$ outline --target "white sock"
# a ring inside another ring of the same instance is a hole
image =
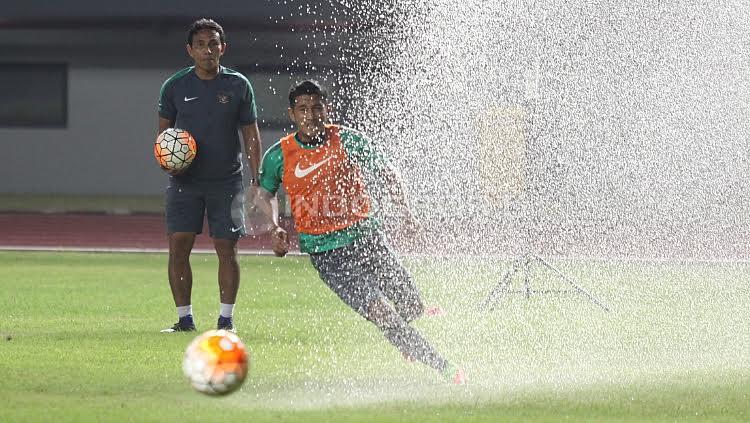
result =
[[[220,303],[220,316],[227,318],[232,318],[233,316],[233,312],[234,304],[230,304]]]
[[[190,314],[192,314],[192,305],[189,305],[185,306],[177,306],[176,309],[177,307],[178,318],[181,318],[186,316]]]

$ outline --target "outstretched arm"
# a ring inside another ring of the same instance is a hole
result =
[[[288,252],[289,248],[287,232],[278,225],[278,204],[276,201],[276,196],[262,188],[259,188],[253,202],[254,206],[258,208],[258,214],[265,217],[267,224],[271,227],[272,249],[275,255],[282,257]]]
[[[422,228],[420,223],[411,210],[407,196],[400,176],[397,170],[389,164],[380,169],[379,176],[384,183],[386,189],[386,193],[389,197],[390,202],[394,205],[394,210],[402,226],[402,229],[410,235],[414,235],[421,231]]]
[[[387,219],[395,218],[402,230],[408,235],[415,235],[421,231],[421,225],[411,211],[405,189],[398,172],[384,155],[379,152],[373,143],[365,136],[354,130],[348,130],[342,140],[349,154],[359,165],[366,174],[366,179],[369,183],[368,187],[373,195],[377,197],[384,209],[388,210]]]

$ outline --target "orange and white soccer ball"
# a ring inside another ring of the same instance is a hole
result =
[[[196,157],[197,151],[197,145],[195,140],[191,134],[186,130],[175,128],[168,128],[157,136],[154,145],[154,155],[161,168],[168,171],[177,172],[181,172],[188,168]]]
[[[245,346],[237,335],[225,330],[212,330],[204,333],[195,338],[186,349],[183,362],[183,372],[194,389],[204,394],[211,395],[223,395],[231,393],[240,387],[244,381],[248,371],[249,361]]]

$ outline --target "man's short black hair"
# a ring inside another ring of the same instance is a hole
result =
[[[321,99],[325,100],[327,96],[327,92],[317,81],[313,80],[305,80],[300,82],[299,82],[292,86],[289,92],[289,103],[291,108],[294,107],[296,98],[303,95],[317,95],[321,97]]]
[[[222,44],[225,43],[225,34],[222,26],[215,21],[211,19],[206,18],[202,18],[192,23],[190,27],[189,27],[187,39],[188,44],[192,46],[193,38],[196,33],[202,30],[212,30],[218,32]]]

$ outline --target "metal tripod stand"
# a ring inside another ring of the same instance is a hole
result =
[[[533,243],[539,241],[534,234],[539,227],[543,217],[537,205],[550,200],[541,190],[541,179],[532,177],[535,170],[532,158],[527,157],[537,151],[550,151],[539,145],[534,148],[529,148],[540,142],[540,135],[547,134],[556,126],[550,121],[558,116],[545,109],[546,103],[537,101],[536,87],[531,87],[532,91],[526,93],[525,99],[519,107],[520,111],[499,109],[485,117],[492,125],[483,139],[492,139],[495,145],[517,146],[515,150],[509,147],[499,153],[491,148],[486,151],[497,154],[489,171],[491,176],[498,163],[504,163],[510,169],[516,169],[515,173],[507,171],[502,175],[511,176],[508,184],[498,186],[495,178],[490,177],[484,180],[492,182],[483,188],[489,202],[486,210],[491,211],[488,220],[493,222],[504,208],[506,216],[515,217],[523,230],[522,234],[519,238],[524,251],[534,251]],[[535,254],[527,252],[513,261],[511,268],[507,271],[479,306],[484,310],[493,310],[504,295],[521,293],[528,299],[532,294],[571,293],[581,294],[606,311],[610,310],[605,304],[580,286],[571,278],[550,263]],[[546,268],[572,287],[566,290],[532,289],[531,278],[534,265]],[[511,288],[517,274],[521,275],[523,285],[521,290]],[[546,174],[545,184],[553,181],[555,174]],[[519,163],[521,171],[508,163]],[[540,64],[537,60],[535,68],[539,71]],[[499,133],[498,128],[507,128]],[[543,163],[542,158],[536,157]]]
[[[599,306],[606,311],[610,309],[601,301],[580,286],[571,278],[551,264],[535,254],[527,253],[513,261],[511,269],[507,271],[502,278],[493,288],[489,294],[480,305],[480,309],[493,311],[504,295],[511,294],[522,294],[528,299],[532,294],[556,294],[574,292],[582,294],[595,304]],[[530,278],[533,264],[538,264],[552,271],[571,286],[574,290],[535,290],[531,288]],[[523,288],[519,290],[513,290],[511,286],[515,275],[519,273],[522,274]]]

